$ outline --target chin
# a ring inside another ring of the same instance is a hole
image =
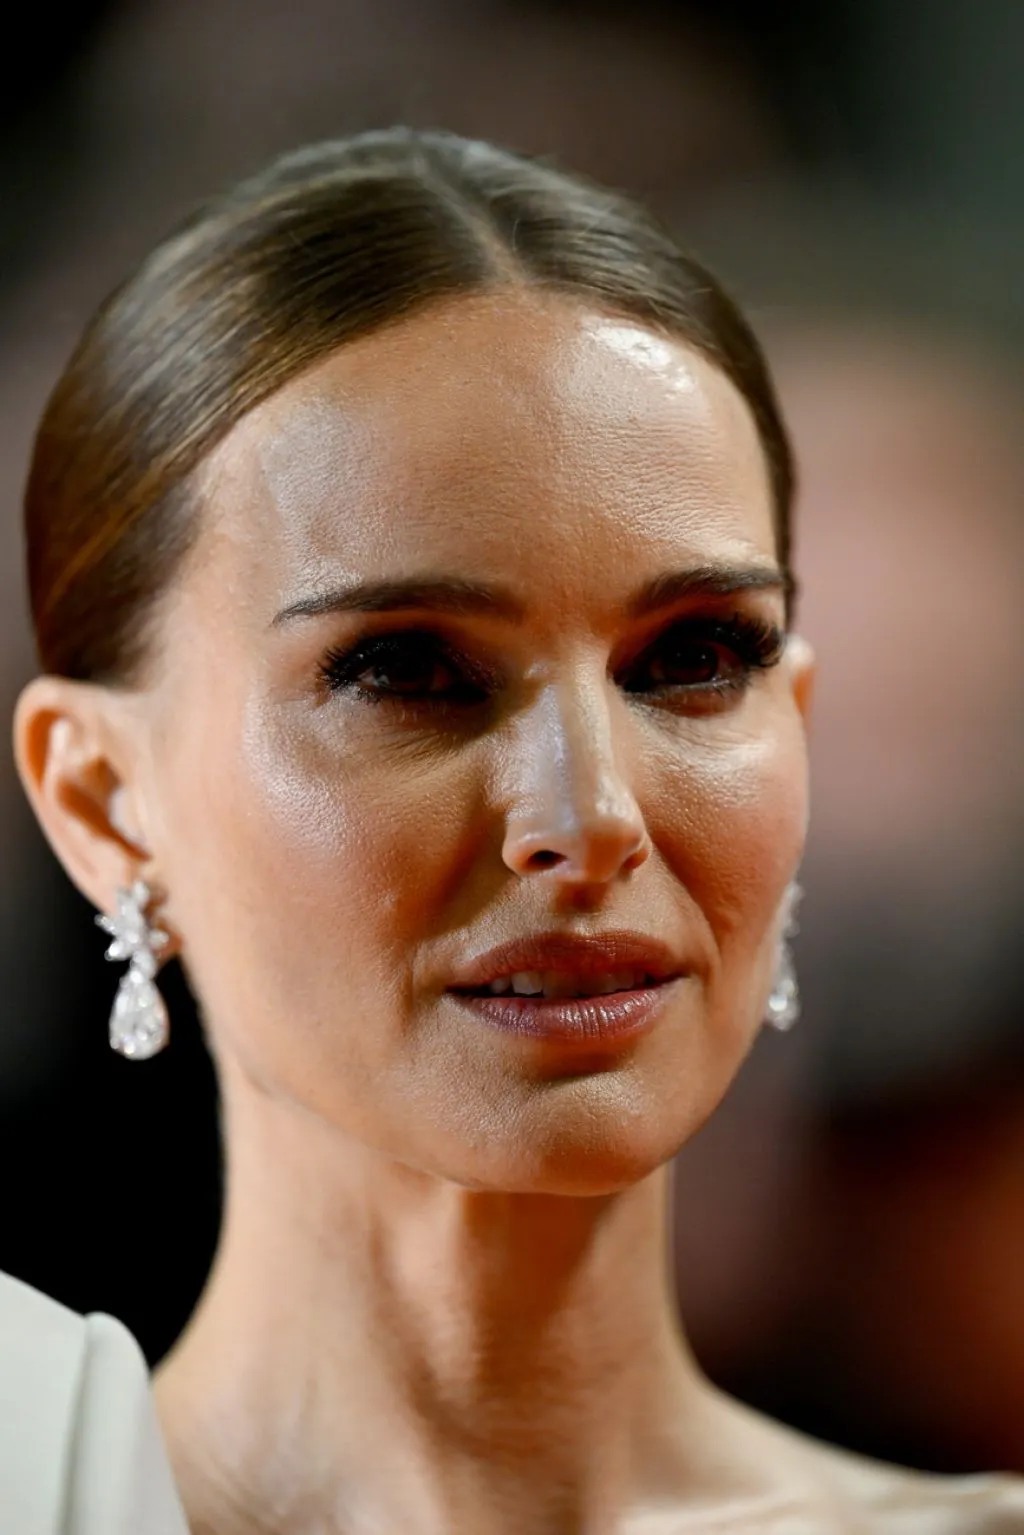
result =
[[[542,1159],[509,1156],[503,1166],[488,1170],[485,1178],[474,1180],[466,1186],[497,1193],[570,1198],[601,1198],[621,1193],[642,1182],[671,1160],[672,1153],[662,1157],[630,1155],[617,1152],[567,1146],[562,1152],[550,1154]]]
[[[474,1190],[541,1196],[600,1197],[618,1193],[640,1183],[669,1162],[703,1121],[681,1122],[678,1112],[670,1114],[663,1103],[596,1103],[591,1084],[567,1081],[546,1086],[543,1105],[534,1105],[511,1126],[488,1134],[486,1145],[452,1155],[443,1176]]]
[[[561,1166],[552,1166],[493,1190],[500,1193],[541,1198],[601,1199],[621,1194],[642,1182],[658,1170],[661,1164],[627,1167],[580,1162]]]

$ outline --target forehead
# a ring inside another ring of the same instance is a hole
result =
[[[510,558],[563,570],[569,560],[581,577],[589,563],[643,559],[773,558],[774,532],[767,468],[751,413],[731,382],[698,352],[630,321],[586,310],[566,300],[502,293],[451,302],[339,348],[245,417],[211,457],[203,480],[210,536],[206,551],[244,565],[252,582],[272,588],[275,596],[320,576],[394,569],[396,562],[475,566],[481,575],[507,574]]]

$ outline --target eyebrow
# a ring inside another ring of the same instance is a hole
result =
[[[291,603],[275,615],[271,627],[278,627],[295,620],[342,613],[385,613],[411,610],[500,617],[513,622],[523,622],[527,605],[504,584],[476,583],[457,576],[435,575],[359,582],[317,593]],[[634,620],[693,597],[726,597],[749,591],[778,591],[788,594],[790,584],[786,574],[774,565],[735,566],[726,564],[704,564],[660,575],[637,591],[624,605],[628,617]]]

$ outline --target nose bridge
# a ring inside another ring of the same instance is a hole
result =
[[[648,837],[629,775],[628,748],[616,734],[615,703],[601,679],[574,679],[546,688],[522,723],[519,748],[518,791],[510,808],[505,851],[506,862],[519,874],[554,869],[561,877],[581,882],[607,881],[645,858]]]
[[[628,793],[618,761],[610,701],[599,686],[588,685],[551,690],[548,700],[550,740],[553,751],[553,772],[551,786],[556,799],[564,801],[564,810],[588,816],[612,813]]]

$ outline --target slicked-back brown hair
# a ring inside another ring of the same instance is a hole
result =
[[[788,577],[793,474],[789,446],[762,351],[742,314],[712,275],[682,252],[659,225],[631,201],[550,166],[453,135],[394,129],[318,144],[286,156],[201,208],[149,256],[94,314],[53,392],[38,431],[24,503],[31,607],[43,669],[72,678],[130,685],[140,677],[152,638],[154,613],[196,536],[198,519],[189,477],[241,417],[307,367],[339,346],[437,301],[512,284],[565,293],[688,342],[718,365],[748,401],[764,448],[774,500],[778,557]]]

